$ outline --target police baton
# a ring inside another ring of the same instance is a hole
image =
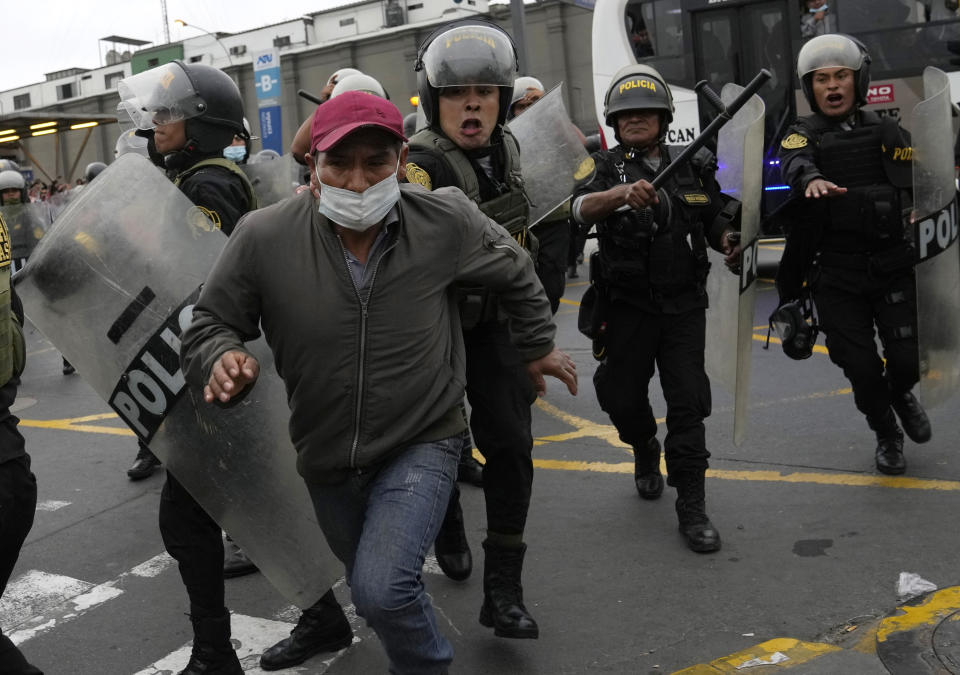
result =
[[[320,106],[324,101],[315,95],[310,93],[303,89],[299,89],[297,93],[303,98]]]
[[[720,128],[728,122],[746,103],[771,77],[771,73],[766,69],[761,69],[759,73],[749,82],[740,94],[729,106],[725,106],[720,97],[709,85],[705,79],[695,84],[695,90],[717,109],[719,114],[695,140],[680,153],[652,182],[654,189],[658,189],[662,185],[709,140],[718,134]]]

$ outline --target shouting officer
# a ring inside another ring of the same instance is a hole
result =
[[[230,235],[240,216],[256,205],[252,187],[238,167],[221,154],[235,136],[246,137],[248,133],[243,124],[242,100],[237,86],[228,75],[213,67],[176,61],[122,80],[119,85],[121,104],[147,139],[151,158],[160,166],[187,197],[226,235]],[[230,615],[225,607],[224,576],[224,551],[220,528],[173,475],[168,475],[161,496],[159,519],[162,538],[169,553],[176,560],[190,600],[190,614],[194,635],[192,655],[182,675],[218,674],[241,675],[243,671],[230,640]],[[150,451],[141,442],[141,455]]]
[[[592,263],[593,283],[599,293],[597,308],[603,333],[595,345],[595,356],[601,361],[593,378],[600,407],[608,413],[622,440],[633,448],[635,459],[635,484],[642,499],[659,499],[664,487],[656,422],[649,400],[648,385],[657,367],[667,407],[667,432],[664,442],[669,484],[677,489],[676,509],[680,530],[690,548],[700,553],[720,550],[720,535],[705,513],[705,473],[708,461],[703,420],[711,413],[710,385],[704,368],[706,291],[705,284],[709,268],[707,244],[727,255],[727,265],[735,268],[739,254],[728,225],[739,216],[738,202],[723,195],[714,177],[715,159],[706,151],[699,152],[656,192],[649,182],[668,165],[675,154],[664,142],[674,109],[671,91],[655,68],[634,64],[617,72],[605,96],[605,122],[614,129],[619,145],[593,155],[598,169],[592,182],[574,193],[573,216],[581,225],[597,224],[599,242],[598,265]]]
[[[906,134],[895,119],[859,109],[866,103],[870,58],[863,45],[842,33],[815,37],[804,45],[798,56],[797,73],[813,113],[796,121],[780,144],[781,169],[794,194],[789,210],[795,226],[784,255],[785,261],[801,256],[800,265],[785,265],[777,280],[782,304],[800,297],[805,279],[811,289],[832,361],[842,368],[852,386],[855,404],[877,436],[876,469],[887,474],[902,474],[906,467],[898,417],[910,439],[921,444],[931,439],[930,421],[911,391],[919,379],[914,254],[905,235],[904,214],[910,206],[911,165]],[[876,353],[875,329],[883,345],[884,360]]]
[[[417,61],[418,94],[428,127],[411,137],[406,178],[429,189],[452,186],[460,189],[529,251],[527,199],[523,191],[518,144],[504,124],[511,101],[517,66],[516,52],[510,37],[495,24],[472,20],[440,27],[422,43]],[[493,628],[499,637],[538,638],[538,625],[523,603],[521,576],[526,545],[523,539],[533,480],[531,410],[535,395],[525,374],[520,353],[513,345],[495,295],[481,287],[461,288],[461,319],[466,350],[466,394],[471,407],[470,430],[486,460],[482,475],[487,517],[481,624]],[[461,581],[473,571],[456,485],[435,546],[438,562],[447,576]]]

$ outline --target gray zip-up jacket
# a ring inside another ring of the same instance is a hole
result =
[[[402,184],[399,206],[400,222],[392,227],[369,286],[369,298],[363,304],[349,273],[341,241],[308,192],[245,216],[239,223],[207,279],[194,310],[193,322],[182,337],[182,368],[190,385],[202,388],[219,356],[259,337],[261,326],[287,390],[291,437],[298,454],[297,469],[308,482],[328,483],[343,479],[349,471],[367,471],[411,443],[447,438],[466,428],[459,407],[464,391],[464,349],[454,283],[465,282],[487,286],[499,294],[515,343],[526,360],[538,359],[552,351],[555,331],[548,302],[530,258],[504,229],[484,216],[459,190],[450,188],[428,192],[418,185]]]

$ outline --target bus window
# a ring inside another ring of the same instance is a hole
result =
[[[636,61],[646,63],[654,67],[669,81],[680,81],[685,79],[685,66],[683,50],[683,36],[681,0],[633,0],[626,5],[624,23]]]
[[[805,39],[837,31],[837,23],[836,4],[839,0],[834,0],[829,3],[825,0],[800,0],[801,18],[800,22],[801,36]]]

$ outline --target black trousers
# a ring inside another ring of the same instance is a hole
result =
[[[707,469],[709,453],[706,448],[704,420],[711,413],[711,391],[704,365],[705,335],[705,310],[701,308],[678,314],[659,314],[646,312],[625,303],[612,302],[606,318],[605,356],[594,374],[595,389],[600,406],[609,416],[623,442],[641,448],[658,430],[649,400],[648,389],[656,366],[667,407],[667,434],[663,444],[668,472],[671,478],[683,473],[702,472]]]
[[[168,473],[162,492],[159,513],[159,522],[162,538],[167,551],[178,563],[181,576],[189,597],[191,615],[198,617],[215,617],[224,614],[225,596],[223,569],[224,553],[220,527],[173,476]]]
[[[875,278],[863,270],[847,270],[823,266],[814,276],[811,284],[821,327],[826,335],[826,343],[831,360],[842,368],[852,387],[856,406],[868,419],[880,421],[890,408],[892,395],[907,392],[919,381],[919,360],[916,311],[916,283],[912,270],[889,278]],[[880,338],[886,365],[878,353],[875,338],[877,334]]]
[[[11,576],[22,546],[33,524],[37,498],[36,478],[30,469],[30,457],[24,451],[24,440],[17,427],[19,420],[8,411],[16,396],[16,390],[20,380],[13,378],[0,389],[0,441],[5,461],[0,462],[0,597],[2,597]],[[0,673],[12,675],[42,675],[40,670],[29,664],[15,645],[5,636],[0,633]]]
[[[514,535],[523,533],[529,507],[533,480],[531,416],[531,407],[536,397],[521,355],[511,341],[506,324],[502,322],[485,322],[464,333],[466,352],[466,395],[471,407],[470,428],[477,446],[486,460],[483,472],[483,480],[488,529],[494,532]]]
[[[539,243],[539,249],[537,259],[537,273],[550,302],[552,312],[556,313],[565,290],[567,261],[570,244],[570,227],[568,219],[540,223],[532,230]]]

